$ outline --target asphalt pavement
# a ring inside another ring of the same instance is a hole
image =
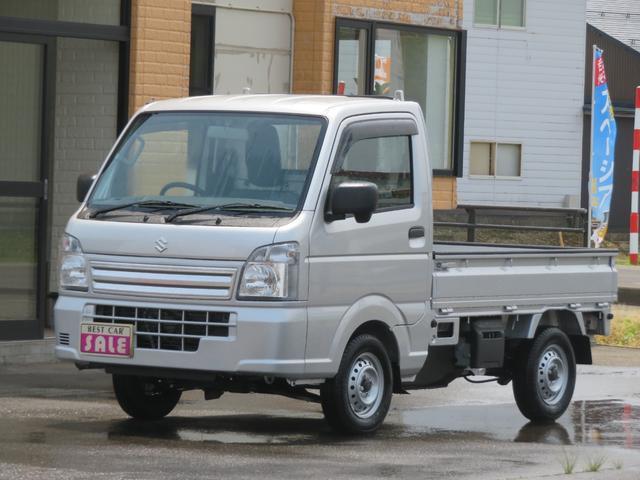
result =
[[[618,282],[619,286],[623,288],[636,289],[640,290],[640,266],[622,265],[617,265],[616,268],[618,272]]]
[[[97,371],[77,371],[71,363],[0,367],[0,479],[35,479],[116,478],[120,479],[199,478],[323,479],[398,478],[425,479],[457,478],[490,479],[533,478],[563,476],[563,462],[576,457],[575,473],[582,472],[598,459],[605,461],[599,472],[574,474],[573,478],[640,479],[640,350],[596,347],[594,355],[597,366],[581,366],[573,405],[557,423],[535,427],[520,415],[514,403],[510,386],[502,387],[495,384],[472,385],[458,379],[448,388],[395,396],[387,422],[376,435],[365,437],[344,437],[333,434],[325,424],[318,405],[267,395],[225,395],[217,401],[204,401],[201,392],[189,392],[172,415],[161,421],[142,423],[127,419],[112,397],[109,376]]]

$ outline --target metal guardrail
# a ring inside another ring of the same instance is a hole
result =
[[[513,230],[570,233],[581,233],[583,237],[583,246],[589,246],[588,238],[587,209],[582,209],[539,207],[505,206],[469,205],[459,205],[457,210],[465,210],[467,214],[467,222],[434,222],[434,226],[441,226],[467,229],[467,242],[474,243],[476,240],[476,229]],[[524,225],[504,224],[482,223],[477,223],[478,213],[481,210],[488,213],[526,212],[540,214],[549,214],[566,217],[568,225],[580,225],[578,226],[560,226]]]

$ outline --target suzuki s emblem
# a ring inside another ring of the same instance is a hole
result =
[[[154,247],[158,253],[162,253],[167,250],[168,246],[168,242],[167,241],[164,237],[161,237],[155,241],[155,247]]]

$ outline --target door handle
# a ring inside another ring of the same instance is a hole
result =
[[[421,238],[425,238],[425,228],[420,226],[410,227],[408,234],[409,240]]]

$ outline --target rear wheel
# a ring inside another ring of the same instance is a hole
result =
[[[383,343],[373,335],[363,334],[352,339],[345,350],[338,373],[334,378],[324,383],[321,389],[321,403],[326,420],[336,430],[347,433],[367,433],[375,431],[383,422],[388,412],[391,403],[393,381],[391,363]]]
[[[534,422],[546,422],[555,420],[565,412],[571,401],[575,387],[576,375],[576,362],[571,342],[565,333],[556,328],[549,328],[542,331],[527,348],[522,351],[514,370],[513,383],[513,391],[516,402],[523,415]]]
[[[123,411],[135,419],[152,420],[163,418],[173,410],[179,401],[181,396],[181,391],[159,379],[113,374],[113,386],[115,395],[118,402]]]

